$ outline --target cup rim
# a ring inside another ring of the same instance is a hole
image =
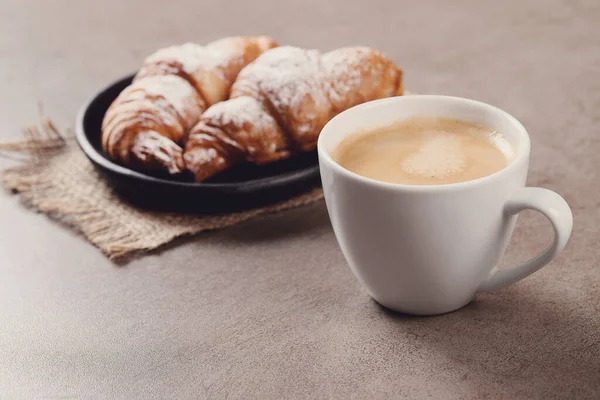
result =
[[[370,185],[391,189],[417,191],[425,192],[463,189],[486,183],[500,178],[518,168],[522,163],[527,162],[531,147],[530,138],[524,126],[513,116],[507,112],[495,106],[476,100],[454,96],[440,95],[433,95],[412,94],[381,99],[360,104],[342,112],[333,118],[325,125],[320,134],[317,143],[319,163],[327,162],[337,172],[351,179]],[[505,167],[489,175],[476,179],[454,183],[435,185],[423,185],[405,184],[385,182],[362,176],[343,167],[335,161],[324,147],[324,138],[328,135],[336,121],[345,118],[357,111],[368,108],[376,108],[391,103],[409,101],[416,98],[434,101],[439,100],[447,100],[462,103],[468,106],[482,108],[501,115],[518,128],[518,142],[519,150],[515,158]]]

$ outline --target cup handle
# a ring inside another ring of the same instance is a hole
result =
[[[547,264],[564,248],[571,234],[573,222],[572,212],[566,201],[558,194],[548,189],[533,187],[520,188],[505,205],[504,210],[505,217],[516,214],[525,209],[533,209],[543,214],[551,223],[555,232],[553,243],[545,250],[535,257],[515,267],[500,268],[494,267],[479,288],[478,292],[492,291],[512,284],[532,274]]]

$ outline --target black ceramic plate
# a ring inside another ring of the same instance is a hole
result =
[[[91,161],[117,191],[128,200],[138,206],[174,211],[214,212],[238,210],[268,204],[291,197],[319,185],[320,181],[316,151],[296,156],[286,160],[259,167],[249,164],[244,164],[223,173],[205,182],[199,183],[157,175],[150,175],[132,170],[115,163],[104,154],[101,144],[101,124],[107,108],[123,89],[131,83],[133,75],[115,82],[94,96],[80,111],[76,125],[76,137],[80,147]]]

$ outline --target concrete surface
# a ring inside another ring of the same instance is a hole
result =
[[[122,267],[114,265],[78,235],[21,206],[15,197],[0,192],[0,399],[64,398],[478,398],[600,398],[600,177],[600,4],[597,0],[505,1],[318,1],[288,2],[273,0],[238,1],[44,1],[2,0],[0,18],[0,139],[17,139],[19,127],[37,120],[37,100],[58,123],[68,127],[81,103],[100,86],[137,68],[143,57],[162,45],[187,41],[205,42],[229,34],[270,34],[282,43],[325,49],[361,43],[386,51],[405,69],[407,89],[422,93],[442,93],[476,98],[504,108],[522,121],[532,134],[533,150],[529,184],[548,187],[564,195],[573,208],[576,223],[570,244],[555,262],[514,287],[483,296],[461,311],[435,318],[413,318],[389,313],[371,301],[348,270],[333,236],[323,204],[185,240]],[[504,264],[510,265],[533,255],[550,241],[550,224],[534,213],[523,213]]]

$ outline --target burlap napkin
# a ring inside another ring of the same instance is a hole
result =
[[[77,146],[73,138],[60,133],[50,121],[45,121],[40,128],[29,128],[24,131],[25,138],[22,142],[0,143],[1,153],[27,154],[28,158],[23,165],[2,171],[4,187],[20,195],[24,203],[78,230],[93,244],[111,258],[121,257],[135,252],[152,250],[178,237],[230,226],[260,215],[277,212],[309,204],[322,199],[322,190],[318,189],[270,206],[235,213],[207,216],[152,212],[138,209],[121,200],[105,182]]]

